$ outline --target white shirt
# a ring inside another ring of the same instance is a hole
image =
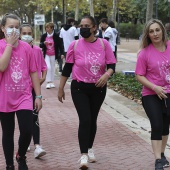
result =
[[[66,53],[68,49],[70,44],[71,44],[71,42],[75,40],[75,36],[79,36],[78,35],[77,29],[73,26],[71,27],[67,30],[66,30],[63,28],[61,29],[60,34],[60,38],[64,39],[63,40],[64,46],[64,50]]]
[[[104,37],[109,38],[109,44],[110,44],[113,51],[115,51],[116,42],[117,34],[117,30],[115,28],[111,28],[110,25],[105,31],[103,35],[103,38],[106,38]]]

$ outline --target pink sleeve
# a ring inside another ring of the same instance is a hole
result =
[[[73,41],[70,45],[67,52],[66,59],[66,63],[74,63],[74,47],[75,41]]]
[[[141,51],[138,55],[136,66],[135,73],[136,74],[143,76],[146,74],[147,64],[146,59],[146,55],[144,51]]]
[[[47,66],[43,55],[42,51],[40,51],[41,61],[41,71],[47,70]]]
[[[104,39],[103,40],[105,47],[105,52],[106,64],[111,64],[116,63],[116,59],[113,52],[111,47],[108,41]]]
[[[29,72],[34,72],[38,71],[37,63],[35,57],[34,57],[32,48],[30,47],[31,48],[27,50],[29,58]]]

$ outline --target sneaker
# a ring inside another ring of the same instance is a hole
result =
[[[50,89],[51,88],[51,84],[49,82],[48,84],[47,82],[46,89]]]
[[[17,152],[16,156],[16,160],[18,163],[18,170],[28,170],[28,167],[26,163],[27,161],[26,162],[26,157],[25,155],[22,159],[18,154]]]
[[[30,145],[27,149],[27,153],[28,152],[31,150]]]
[[[8,166],[7,165],[6,170],[15,170],[15,169],[14,165],[10,166]]]
[[[169,161],[167,161],[166,156],[165,158],[164,153],[161,153],[161,161],[164,168],[169,167]]]
[[[46,155],[46,154],[45,150],[42,149],[40,145],[37,145],[34,151],[34,158],[39,158],[45,155]]]
[[[51,88],[55,88],[55,87],[54,83],[50,83]]]
[[[88,152],[88,161],[92,163],[96,162],[96,160],[93,149],[89,149]]]
[[[155,164],[155,170],[164,170],[161,160],[162,159],[156,159]]]
[[[80,166],[79,169],[83,170],[87,170],[88,168],[88,156],[86,155],[82,155],[78,162],[80,162]]]

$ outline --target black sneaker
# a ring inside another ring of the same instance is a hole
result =
[[[166,156],[165,158],[164,153],[161,153],[161,161],[164,168],[169,167],[169,161],[167,161]]]
[[[15,169],[14,165],[10,166],[8,166],[7,165],[6,170],[15,170]]]
[[[156,159],[155,164],[155,170],[164,170],[161,160],[162,159]]]
[[[26,160],[26,156],[23,157],[23,158],[18,155],[18,152],[16,155],[16,160],[18,163],[18,170],[28,170],[28,167],[26,163],[27,161]]]

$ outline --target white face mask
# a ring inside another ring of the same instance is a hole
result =
[[[33,40],[32,36],[28,35],[22,35],[21,38],[22,41],[29,43],[32,41],[33,41]]]
[[[15,32],[18,37],[20,34],[20,30],[15,28],[11,28],[7,27],[6,30],[6,35],[9,36],[10,36],[13,31]]]

